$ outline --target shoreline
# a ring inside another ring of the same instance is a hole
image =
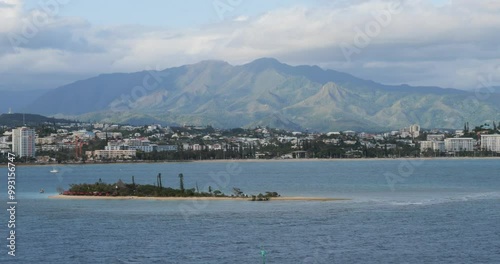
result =
[[[64,166],[107,165],[137,164],[157,164],[180,163],[255,163],[264,162],[262,163],[273,162],[309,162],[322,161],[339,162],[346,161],[344,162],[363,161],[378,161],[401,160],[478,160],[498,160],[500,157],[401,157],[399,158],[323,158],[312,158],[290,159],[241,159],[197,160],[173,161],[138,161],[116,162],[91,162],[83,163],[79,162],[69,163],[63,163],[59,164],[55,163],[31,163],[25,164],[21,163],[17,163],[16,166]],[[8,164],[0,164],[0,167],[4,167]]]
[[[171,201],[251,201],[251,198],[220,197],[149,197],[127,196],[82,196],[60,195],[55,195],[47,197],[50,199],[75,200],[148,200]],[[306,197],[295,196],[291,197],[274,197],[266,202],[273,201],[316,201],[320,202],[335,201],[347,201],[352,199],[342,198],[316,197]]]

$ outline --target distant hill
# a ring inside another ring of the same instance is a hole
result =
[[[326,131],[351,129],[368,131],[394,129],[417,123],[426,128],[443,128],[462,127],[464,122],[481,123],[485,120],[500,120],[499,94],[492,94],[486,98],[479,97],[473,92],[435,87],[414,87],[406,85],[385,85],[333,70],[325,70],[315,66],[291,66],[270,58],[263,58],[244,65],[234,66],[222,61],[205,61],[195,64],[166,69],[162,71],[106,74],[62,86],[43,95],[25,109],[30,112],[62,116],[76,116],[81,120],[94,120],[135,124],[157,122],[172,125],[190,124],[195,125],[211,125],[224,128],[258,126],[270,126],[279,128]]]
[[[59,119],[47,117],[40,115],[34,114],[30,114],[15,113],[11,114],[0,114],[0,126],[7,126],[12,127],[25,125],[30,126],[38,125],[46,123],[52,124],[53,123],[70,123],[75,121],[71,121],[64,119]]]

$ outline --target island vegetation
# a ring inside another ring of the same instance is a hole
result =
[[[277,192],[265,192],[265,194],[251,195],[245,194],[240,188],[234,187],[233,189],[233,193],[229,195],[225,194],[218,189],[214,190],[209,185],[207,191],[200,191],[197,185],[197,183],[195,188],[184,189],[184,176],[181,172],[178,176],[179,178],[179,188],[177,189],[163,186],[161,173],[159,173],[156,178],[156,184],[136,184],[134,175],[131,177],[131,183],[125,183],[120,179],[115,183],[110,184],[104,182],[100,179],[96,182],[92,184],[87,183],[75,184],[70,184],[70,187],[68,191],[60,190],[60,195],[81,196],[117,196],[156,197],[206,197],[237,198],[246,198],[252,201],[267,201],[274,197],[281,197]]]

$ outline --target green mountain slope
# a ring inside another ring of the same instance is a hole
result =
[[[80,81],[55,89],[39,98],[29,107],[29,111],[52,115],[77,117],[82,119],[130,123],[158,122],[177,125],[187,124],[202,125],[208,124],[219,127],[237,127],[261,125],[292,129],[308,129],[325,131],[346,129],[367,130],[395,129],[416,123],[429,128],[444,128],[461,127],[464,122],[479,123],[485,120],[500,120],[498,101],[499,94],[492,93],[486,98],[477,96],[472,92],[434,87],[389,86],[357,78],[351,75],[331,70],[324,70],[316,66],[290,66],[273,59],[263,58],[244,65],[235,66],[219,61],[207,61],[159,71],[101,75],[87,80]]]

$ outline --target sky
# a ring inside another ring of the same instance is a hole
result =
[[[486,85],[499,85],[500,76],[500,0],[350,0],[274,0],[190,0],[178,1],[144,0],[0,0],[0,90],[48,89],[104,73],[140,71],[150,69],[161,69],[208,60],[223,60],[237,66],[262,57],[272,57],[291,65],[317,65],[323,68],[347,72],[355,76],[387,84],[405,84],[474,89]]]

